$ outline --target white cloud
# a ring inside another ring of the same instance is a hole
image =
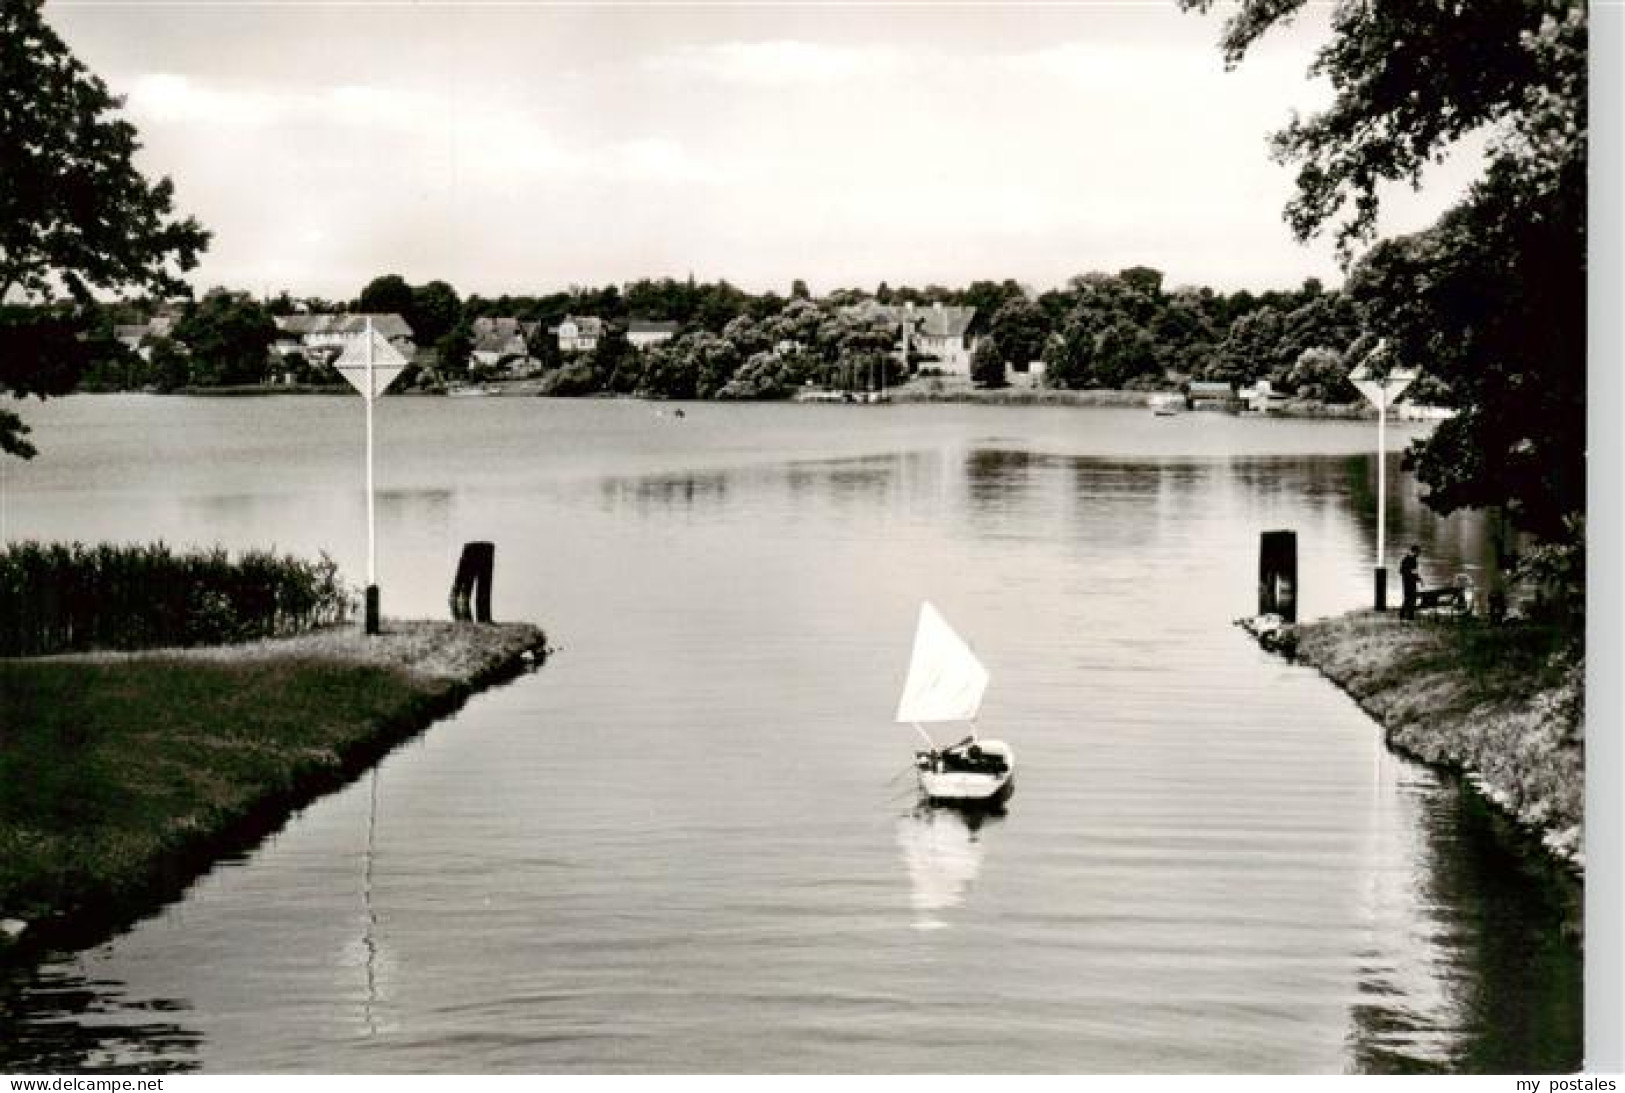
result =
[[[163,73],[143,75],[137,79],[127,97],[127,109],[139,120],[167,123],[193,124],[198,123],[244,126],[261,126],[273,123],[286,113],[288,96],[272,93],[230,91],[204,87],[185,76]]]
[[[726,174],[716,162],[699,158],[670,136],[638,136],[565,142],[524,109],[472,96],[455,98],[409,88],[343,85],[284,91],[253,87],[218,87],[181,75],[158,73],[136,78],[128,97],[128,110],[140,124],[187,131],[199,143],[225,139],[252,142],[261,154],[281,153],[307,160],[320,158],[323,147],[340,151],[373,178],[409,154],[415,171],[427,164],[444,163],[465,184],[491,184],[505,190],[534,180],[681,183],[716,181]],[[395,154],[381,158],[379,148],[391,144]]]
[[[832,84],[863,78],[894,76],[910,67],[910,54],[891,46],[840,46],[789,39],[765,41],[737,41],[685,46],[649,59],[648,68],[655,73],[701,78],[725,83],[773,87]]]

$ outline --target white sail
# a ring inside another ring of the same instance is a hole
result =
[[[975,720],[989,680],[988,672],[968,646],[951,628],[930,603],[922,603],[909,671],[895,719],[904,723],[925,723]]]

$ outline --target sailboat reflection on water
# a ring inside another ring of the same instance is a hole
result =
[[[915,912],[914,928],[921,930],[940,930],[949,925],[938,914],[963,904],[982,864],[985,849],[981,834],[985,822],[999,823],[1001,818],[981,813],[921,806],[899,820],[897,836],[911,883],[911,904]]]

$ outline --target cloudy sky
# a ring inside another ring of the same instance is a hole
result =
[[[1341,279],[1329,241],[1296,245],[1280,220],[1292,173],[1267,159],[1266,134],[1330,98],[1304,71],[1326,32],[1326,6],[1316,5],[1227,74],[1216,47],[1220,17],[1180,14],[1172,0],[1090,0],[1068,5],[669,5],[48,0],[45,14],[79,56],[122,95],[144,138],[143,167],[175,179],[180,206],[216,233],[196,284],[344,297],[381,272],[452,282],[462,293],[525,293],[653,276],[725,278],[752,290],[784,290],[799,276],[815,289],[1012,277],[1043,290],[1081,271],[1151,264],[1177,282],[1260,288]],[[1440,169],[1421,193],[1396,192],[1386,228],[1420,228],[1457,194],[1472,163],[1465,157]]]

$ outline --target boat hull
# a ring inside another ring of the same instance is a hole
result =
[[[1001,805],[1013,794],[1015,766],[1012,748],[1001,741],[983,740],[976,743],[983,755],[999,759],[1003,769],[996,772],[951,769],[951,764],[940,763],[940,755],[929,752],[920,752],[918,774],[921,794],[929,803],[962,807],[987,807]]]
[[[929,804],[969,808],[988,808],[1003,805],[1014,793],[1014,778],[1012,774],[1001,776],[951,776],[921,774],[920,785],[922,796]]]

